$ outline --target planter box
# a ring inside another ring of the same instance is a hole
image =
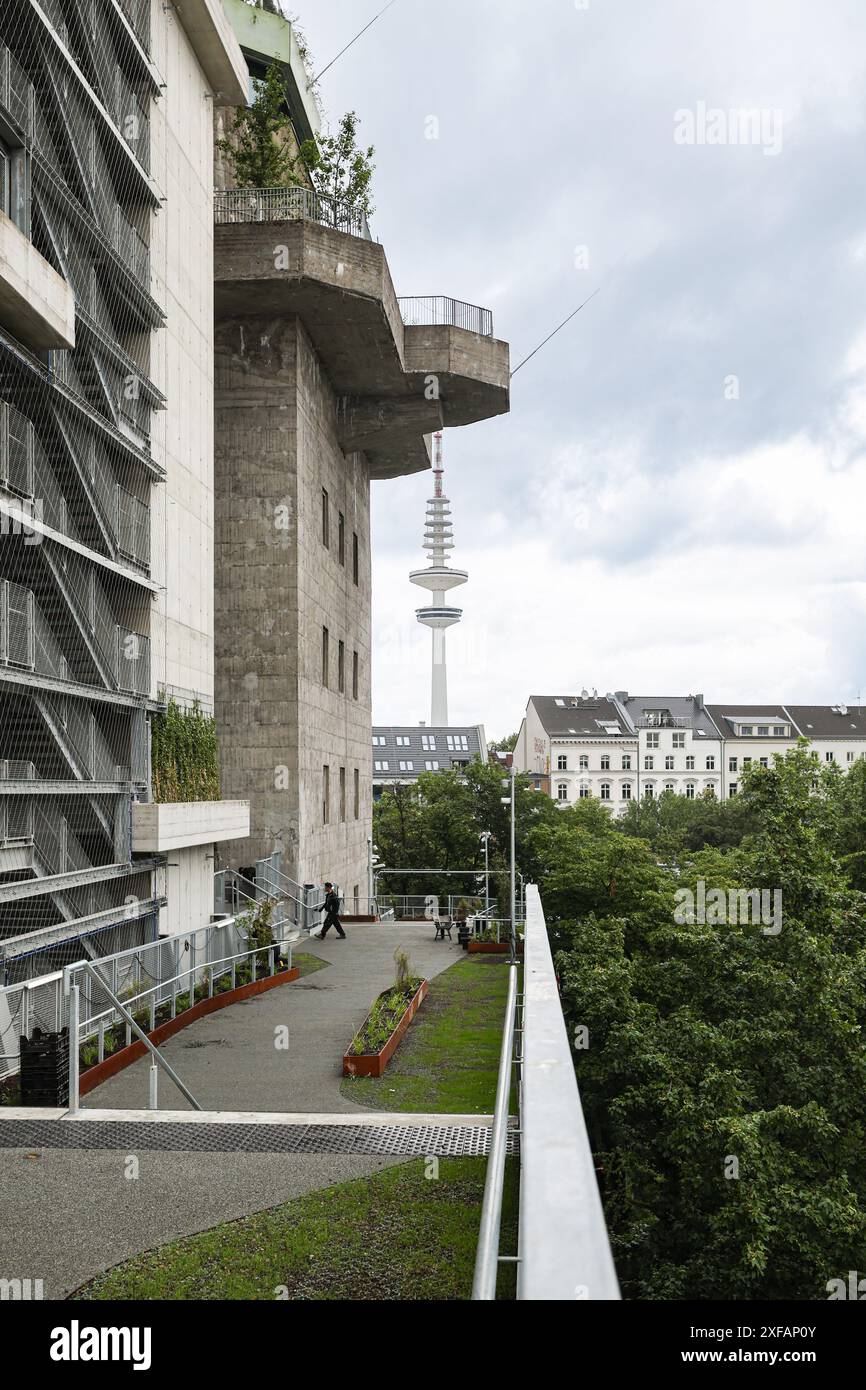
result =
[[[256,996],[278,986],[299,979],[300,973],[298,966],[291,969],[244,985],[219,995],[201,1000],[180,1014],[160,1025],[147,1035],[152,1043],[157,1046],[196,1020],[227,1006]],[[105,1081],[147,1054],[147,1050],[141,1040],[136,1037],[133,1042],[80,1074],[79,1095],[86,1095]]]
[[[468,954],[485,954],[506,955],[510,954],[510,946],[506,943],[470,941],[468,945]],[[522,943],[517,946],[517,955],[523,955],[523,947]]]
[[[424,980],[410,1003],[408,1008],[388,1041],[379,1053],[371,1054],[343,1054],[343,1076],[381,1076],[428,992],[429,982]]]

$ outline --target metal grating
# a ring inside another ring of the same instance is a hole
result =
[[[491,1131],[485,1126],[451,1125],[391,1125],[381,1124],[335,1125],[225,1124],[158,1122],[29,1120],[4,1119],[0,1126],[0,1148],[38,1148],[271,1153],[424,1156],[455,1157],[486,1156]],[[507,1153],[518,1154],[517,1132],[509,1135]]]

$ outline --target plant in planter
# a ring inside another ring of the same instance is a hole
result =
[[[344,1074],[381,1075],[410,1021],[426,994],[427,980],[412,974],[409,956],[399,948],[395,952],[395,983],[375,1000],[367,1017],[353,1039],[344,1058]]]

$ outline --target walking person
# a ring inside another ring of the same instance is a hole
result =
[[[346,939],[346,934],[339,919],[339,910],[340,902],[338,894],[334,891],[333,884],[326,882],[324,886],[326,894],[325,901],[320,910],[326,914],[322,929],[318,935],[318,939],[324,939],[331,926],[336,927],[339,939]]]

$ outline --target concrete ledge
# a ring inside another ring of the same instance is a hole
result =
[[[185,803],[134,803],[132,807],[132,849],[134,853],[163,853],[178,849],[248,838],[250,831],[250,802],[223,800]]]
[[[239,43],[227,18],[220,0],[175,0],[175,11],[216,98],[234,105],[245,105],[248,98],[248,71]]]
[[[387,478],[423,471],[430,467],[429,435],[443,427],[467,425],[510,410],[509,347],[503,342],[452,326],[405,327],[382,245],[312,221],[296,220],[219,224],[215,229],[215,302],[218,321],[236,321],[267,339],[278,318],[299,317],[338,397],[338,437],[344,453],[363,452],[368,458],[372,479]],[[430,400],[430,378],[435,377],[437,390]]]
[[[75,306],[72,288],[54,269],[5,213],[0,212],[0,320],[26,346],[36,350],[71,349],[75,347]]]

